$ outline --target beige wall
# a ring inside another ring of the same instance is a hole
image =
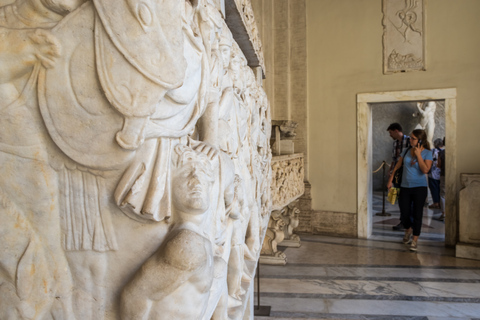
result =
[[[431,0],[426,3],[426,51],[427,71],[386,75],[382,74],[382,0],[306,0],[307,32],[308,99],[309,179],[312,185],[313,210],[357,213],[356,166],[357,157],[356,94],[368,92],[410,90],[454,87],[458,89],[457,106],[457,168],[459,173],[480,172],[480,144],[476,129],[480,124],[480,21],[480,0]]]
[[[296,153],[303,153],[307,156],[308,135],[307,126],[307,94],[306,23],[305,0],[253,0],[252,3],[263,46],[266,72],[264,86],[272,108],[272,120],[292,120],[298,123],[294,144]],[[308,169],[304,173],[308,181]],[[308,168],[307,157],[304,164]]]

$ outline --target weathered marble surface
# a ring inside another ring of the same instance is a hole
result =
[[[263,48],[253,10],[251,0],[225,0],[224,3],[226,15],[226,20],[229,27],[232,31],[247,59],[249,67],[261,67],[262,73],[262,78],[265,73],[265,64],[263,54]]]
[[[389,73],[402,72],[416,70],[425,70],[425,35],[424,0],[383,0],[383,10],[384,16],[383,20],[384,30],[383,38],[384,58],[384,73]]]
[[[115,1],[92,0],[17,0],[0,3],[0,176],[0,319],[240,319],[253,317],[247,303],[253,294],[252,279],[271,210],[270,107],[264,90],[222,17],[222,2],[213,0]]]
[[[459,194],[459,238],[460,242],[456,246],[456,257],[480,260],[480,209],[480,174],[461,174],[461,181],[463,187]]]
[[[277,156],[272,157],[272,180],[271,184],[272,208],[274,210],[281,210],[281,209],[297,199],[303,194],[305,189],[304,182],[304,164],[303,153],[289,155]]]
[[[284,265],[287,261],[285,254],[276,247],[285,240],[288,246],[296,247],[300,247],[300,240],[298,236],[293,233],[293,229],[299,226],[299,211],[296,207],[298,198],[302,196],[304,192],[304,183],[303,154],[296,154],[285,156],[274,156],[272,159],[272,180],[271,187],[272,207],[274,211],[271,214],[261,252],[260,263],[267,264]]]
[[[284,239],[280,244],[281,246],[290,247],[300,247],[301,243],[300,238],[298,234],[294,233],[295,229],[299,226],[300,221],[299,219],[300,209],[298,208],[299,200],[296,200],[288,205],[282,215],[285,222],[284,231],[284,235],[285,233]]]
[[[272,120],[272,137],[271,143],[272,147],[272,152],[274,156],[294,154],[295,152],[294,142],[293,140],[296,135],[295,131],[298,125],[296,122],[289,120]]]
[[[432,149],[433,149],[433,139],[435,128],[435,116],[437,105],[436,101],[429,101],[424,103],[417,102],[417,106],[419,118],[418,128],[425,130],[427,135],[427,139]]]

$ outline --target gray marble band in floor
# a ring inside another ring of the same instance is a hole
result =
[[[311,299],[292,297],[288,298],[282,297],[265,297],[261,296],[261,306],[272,306],[272,311],[276,315],[283,317],[289,313],[294,319],[296,314],[304,314],[308,315],[312,318],[322,318],[322,314],[329,315],[330,319],[363,319],[354,317],[367,315],[384,317],[376,319],[386,319],[390,320],[399,315],[406,317],[427,317],[429,319],[466,319],[477,318],[480,313],[480,305],[476,303],[465,303],[438,301],[375,300],[339,299]]]
[[[315,264],[309,263],[290,263],[289,261],[288,266],[291,267],[303,267],[307,268],[318,267],[332,267],[337,268],[341,267],[360,268],[403,268],[407,269],[411,268],[416,269],[437,269],[458,270],[480,270],[480,267],[456,266],[432,266],[410,265],[390,265],[368,264],[337,264],[333,266],[332,264],[316,263]],[[277,266],[278,268],[282,268],[283,266]],[[267,266],[261,266],[262,269]]]
[[[332,245],[352,247],[373,249],[376,247],[379,249],[391,251],[404,252],[409,251],[409,247],[405,245],[399,247],[400,242],[402,237],[400,235],[398,241],[377,241],[373,244],[345,243],[335,242],[331,241],[319,240],[301,239],[301,241],[306,242],[318,243]],[[436,244],[431,245],[427,243],[421,238],[419,242],[419,248],[417,253],[427,253],[425,249],[430,248],[428,247],[436,248],[440,245]],[[282,251],[288,250],[293,248],[283,247],[280,244],[279,249]],[[440,255],[447,256],[451,256],[451,253],[444,253]],[[390,244],[393,246],[388,248],[382,244]],[[440,254],[436,253],[434,254],[438,255]]]
[[[297,275],[267,275],[263,274],[261,278],[270,279],[285,279],[308,280],[351,280],[374,281],[383,281],[406,282],[423,282],[427,281],[432,282],[459,283],[480,283],[480,279],[467,279],[445,278],[427,278],[413,277],[409,278],[403,277],[371,277],[337,276],[319,276]]]
[[[404,235],[404,232],[397,231],[395,232],[389,231],[391,232],[385,231],[379,231],[377,230],[372,232],[373,237],[374,236],[393,236],[397,235],[399,239]],[[442,242],[446,240],[444,235],[438,235],[434,234],[422,235],[421,233],[420,238],[421,240],[440,241]]]
[[[355,299],[400,300],[409,300],[416,301],[420,299],[427,299],[421,301],[438,301],[461,302],[480,303],[480,283],[458,283],[454,284],[450,283],[426,281],[427,282],[410,282],[347,280],[336,280],[332,279],[324,280],[268,279],[262,279],[260,289],[262,294],[274,296],[278,293],[285,297],[305,294],[304,298],[315,298],[330,299],[347,297],[351,297]]]
[[[361,314],[356,315],[348,314],[337,314],[315,313],[305,313],[283,312],[272,312],[270,316],[275,318],[292,319],[323,319],[336,320],[340,319],[345,320],[430,320],[427,317],[409,316],[393,315],[385,316]],[[268,318],[261,317],[257,319],[266,319]]]
[[[465,303],[476,304],[480,303],[480,298],[451,297],[432,297],[420,296],[398,295],[380,295],[358,294],[322,294],[300,293],[288,293],[266,292],[261,292],[260,298],[282,298],[319,299],[323,299],[334,300],[338,299],[359,300],[374,300],[381,301],[385,300],[394,301],[405,301],[428,302],[442,302]]]
[[[452,279],[457,282],[475,283],[480,280],[480,269],[460,269],[459,267],[447,269],[443,268],[433,268],[429,267],[419,268],[416,266],[410,268],[378,267],[332,266],[316,266],[292,265],[287,267],[277,266],[261,266],[260,271],[261,278],[296,279],[320,279],[345,280],[372,280],[415,281],[448,282]]]

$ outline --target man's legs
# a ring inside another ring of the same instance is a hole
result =
[[[437,180],[429,177],[428,180],[429,187],[433,202],[433,204],[428,208],[435,209],[439,209],[440,207],[440,180]]]
[[[403,226],[402,222],[401,222],[392,227],[393,230],[398,231],[404,231],[405,229],[404,225]],[[400,188],[400,185],[394,183],[394,187],[396,188]],[[402,209],[400,207],[400,198],[398,203],[400,211],[400,213]],[[401,221],[401,212],[399,217],[400,221]]]

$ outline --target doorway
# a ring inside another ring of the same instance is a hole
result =
[[[419,90],[357,94],[357,214],[358,238],[368,238],[372,235],[373,225],[373,189],[372,168],[373,164],[372,149],[372,108],[374,104],[434,100],[445,100],[445,121],[446,159],[446,173],[445,244],[452,246],[456,244],[457,232],[457,219],[455,195],[457,190],[456,182],[456,88]]]

